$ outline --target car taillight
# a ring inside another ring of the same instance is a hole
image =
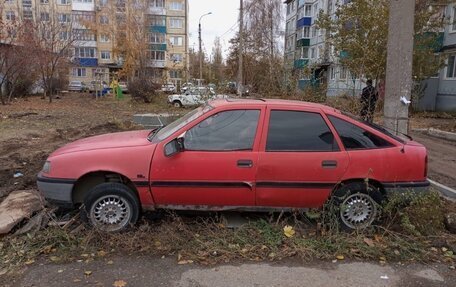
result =
[[[424,177],[427,178],[428,168],[428,157],[426,154],[425,159],[425,164],[424,173]]]

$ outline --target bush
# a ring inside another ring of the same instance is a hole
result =
[[[129,81],[128,86],[129,91],[133,99],[137,100],[141,100],[145,102],[146,103],[150,103],[154,101],[157,95],[156,89],[157,90],[158,90],[160,86],[160,85],[154,82],[150,79],[138,78],[136,78]]]

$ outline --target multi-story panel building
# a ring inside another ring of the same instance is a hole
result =
[[[149,70],[147,74],[159,83],[172,82],[177,85],[181,84],[187,77],[188,57],[188,0],[5,0],[2,9],[2,19],[14,21],[19,20],[48,21],[54,19],[63,24],[70,26],[73,41],[72,48],[73,53],[69,75],[69,80],[80,80],[89,85],[91,81],[100,79],[109,82],[123,66],[125,60],[117,48],[118,44],[129,31],[126,20],[130,17],[138,17],[143,20],[145,37],[147,42],[145,46],[148,62],[145,69]],[[67,37],[71,35],[61,35]]]
[[[364,85],[362,80],[351,74],[346,68],[341,65],[339,60],[341,55],[336,55],[333,48],[325,41],[326,37],[326,31],[317,27],[316,21],[320,12],[322,11],[331,15],[335,13],[337,5],[341,5],[348,1],[336,0],[286,0],[285,3],[287,7],[285,49],[285,59],[287,75],[293,75],[298,81],[298,87],[302,89],[309,86],[317,86],[326,85],[328,96],[344,94],[359,94]]]

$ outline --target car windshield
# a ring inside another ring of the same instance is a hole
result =
[[[190,122],[196,119],[204,114],[209,111],[213,109],[213,107],[209,105],[205,105],[207,106],[200,107],[193,110],[188,113],[170,124],[160,129],[156,134],[152,134],[149,138],[152,142],[158,142],[163,140],[171,135],[183,127]]]
[[[349,117],[374,129],[404,144],[406,140],[411,140],[411,137],[405,134],[395,135],[388,131],[386,127],[373,123],[365,121],[360,118],[359,117],[347,112],[343,112],[341,113]]]

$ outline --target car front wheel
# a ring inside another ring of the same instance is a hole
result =
[[[173,104],[174,107],[177,108],[181,108],[182,107],[182,103],[179,101],[174,101]]]
[[[87,195],[84,201],[85,207],[85,216],[91,225],[102,231],[109,232],[115,232],[124,230],[131,225],[135,224],[139,217],[140,205],[139,200],[129,187],[119,183],[104,183],[94,187]]]
[[[360,230],[369,227],[377,218],[379,214],[379,206],[383,200],[382,194],[380,192],[375,186],[367,183],[351,183],[346,185],[342,185],[333,195],[339,206],[339,218],[343,229],[348,230]]]

